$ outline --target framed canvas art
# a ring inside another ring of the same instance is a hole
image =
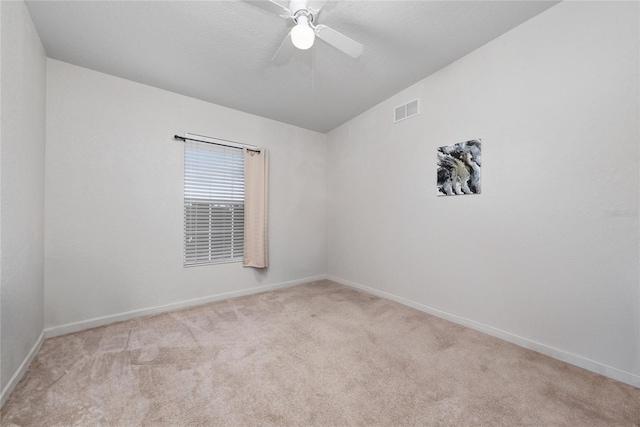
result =
[[[448,196],[470,194],[480,194],[481,190],[481,139],[475,139],[464,142],[457,143],[452,145],[438,147],[437,152],[437,192],[438,196]]]

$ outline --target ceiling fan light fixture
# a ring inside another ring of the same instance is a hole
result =
[[[304,50],[309,49],[313,45],[315,38],[315,32],[308,23],[306,16],[301,16],[297,23],[291,31],[291,39],[294,46],[299,49]]]

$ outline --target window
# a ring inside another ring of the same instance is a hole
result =
[[[244,241],[244,163],[242,149],[217,146],[203,143],[193,143],[187,142],[184,147],[184,266],[242,260]]]

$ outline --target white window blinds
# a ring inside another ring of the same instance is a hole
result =
[[[244,162],[242,149],[224,147],[201,143],[185,142],[184,155],[184,266],[238,260],[242,260],[244,240]]]

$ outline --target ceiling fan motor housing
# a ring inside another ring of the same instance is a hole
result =
[[[298,23],[300,19],[305,18],[309,23],[313,22],[313,16],[311,12],[307,8],[307,2],[304,0],[294,0],[290,2],[289,9],[292,17],[295,22]]]

